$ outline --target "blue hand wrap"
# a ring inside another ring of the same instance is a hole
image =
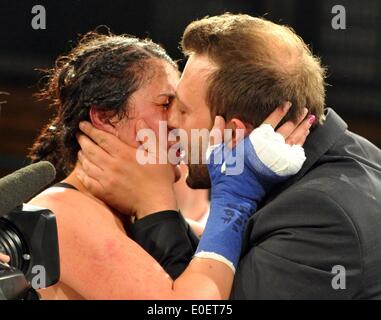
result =
[[[258,204],[263,198],[268,190],[276,184],[286,180],[290,175],[281,176],[275,173],[264,164],[259,158],[248,136],[242,141],[232,150],[227,147],[223,144],[218,145],[212,152],[209,158],[208,169],[212,183],[211,194],[211,205],[210,214],[204,232],[197,249],[195,256],[202,258],[210,258],[218,260],[227,264],[235,271],[239,260],[241,249],[244,229],[248,220],[256,211]],[[237,168],[238,161],[243,161],[243,167],[240,174],[234,174],[234,167]],[[299,170],[304,160],[298,169]]]

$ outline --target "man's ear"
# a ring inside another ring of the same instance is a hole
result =
[[[92,106],[89,113],[91,122],[95,128],[105,131],[112,134],[117,135],[117,131],[115,127],[115,122],[114,124],[113,119],[117,116],[113,115],[113,112],[109,111],[102,110],[94,106]]]
[[[244,138],[253,130],[253,126],[240,120],[241,119],[234,118],[227,122],[225,129],[230,129],[232,130],[231,139],[229,139],[228,144],[229,147],[232,148]]]

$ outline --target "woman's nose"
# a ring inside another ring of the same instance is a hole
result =
[[[176,110],[175,112],[174,108],[169,108],[167,114],[168,129],[169,131],[173,129],[177,129],[179,126],[178,121],[176,115]]]

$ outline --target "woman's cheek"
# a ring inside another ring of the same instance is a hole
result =
[[[118,138],[128,145],[136,147],[140,145],[138,141],[136,139],[136,121],[134,120],[130,120],[120,127],[118,131]]]
[[[163,112],[158,112],[154,113],[148,117],[147,116],[144,120],[150,129],[151,127],[151,129],[156,133],[154,134],[158,136],[160,132],[160,126],[163,133],[163,130],[167,130],[167,122],[166,111]]]

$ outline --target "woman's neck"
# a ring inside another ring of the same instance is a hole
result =
[[[74,169],[63,181],[74,186],[77,190],[91,198],[96,201],[100,204],[105,207],[110,208],[106,203],[98,198],[94,195],[83,185],[79,179],[78,180],[77,173],[78,168],[76,165]]]
[[[63,181],[74,186],[78,191],[91,198],[98,203],[112,212],[119,219],[122,224],[121,226],[126,230],[126,226],[131,223],[131,216],[127,214],[123,214],[117,210],[108,205],[107,203],[101,200],[94,195],[83,185],[79,179],[78,180],[77,173],[78,168],[79,167],[75,166],[74,170]]]

